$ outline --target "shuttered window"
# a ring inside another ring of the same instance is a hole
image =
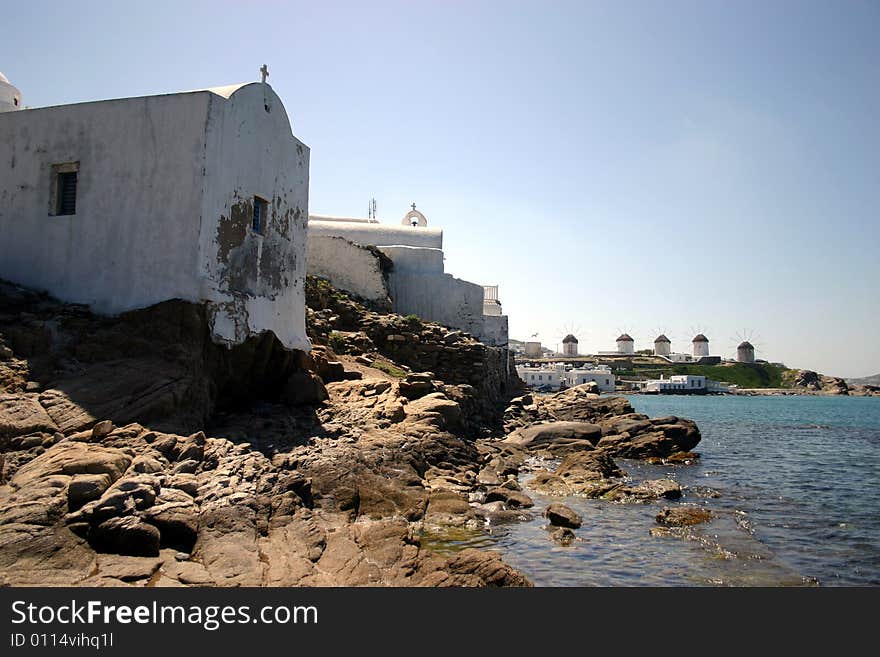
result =
[[[268,209],[268,205],[267,201],[255,195],[253,205],[253,220],[252,225],[253,231],[259,234],[264,234],[265,223],[267,219]]]
[[[49,210],[49,214],[54,216],[75,215],[77,208],[78,176],[79,168],[79,162],[69,162],[52,165],[52,170]]]
[[[58,173],[58,196],[57,215],[74,215],[76,211],[77,172],[72,172]]]

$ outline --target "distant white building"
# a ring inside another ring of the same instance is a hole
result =
[[[558,390],[565,379],[565,370],[561,363],[556,365],[545,365],[538,367],[530,367],[522,365],[516,365],[516,371],[520,378],[529,386],[535,388],[540,388],[547,385],[551,390]]]
[[[578,356],[578,342],[577,338],[573,334],[569,334],[562,340],[563,346],[563,355],[567,356],[571,356],[575,357]]]
[[[729,387],[725,384],[711,380],[699,375],[673,375],[668,378],[662,378],[655,380],[634,382],[633,386],[646,393],[665,394],[700,394],[729,392]]]
[[[692,341],[693,353],[693,358],[698,358],[706,356],[709,356],[709,341],[707,337],[701,333],[694,337]]]
[[[749,341],[744,341],[738,345],[736,358],[737,362],[746,363],[755,363],[755,350],[753,345]]]
[[[527,358],[542,358],[542,344],[538,341],[526,341],[524,347],[524,353]]]
[[[502,311],[497,285],[485,286],[456,278],[444,270],[443,230],[428,226],[427,217],[413,205],[398,224],[385,224],[373,218],[356,218],[311,214],[308,220],[308,273],[326,278],[336,287],[372,301],[391,300],[394,312],[403,315],[413,314],[423,319],[468,332],[487,344],[504,347],[508,344],[508,318]],[[375,253],[378,248],[393,265],[389,271],[384,271]]]
[[[590,369],[567,368],[563,362],[532,367],[520,364],[516,367],[517,373],[524,382],[531,387],[538,388],[546,386],[553,390],[557,390],[564,386],[571,387],[595,381],[601,392],[614,392],[616,384],[616,378],[609,368],[601,367]]]
[[[654,354],[658,356],[669,356],[671,352],[671,341],[663,333],[654,340]]]
[[[619,336],[616,341],[618,354],[625,354],[630,355],[634,354],[634,341],[632,337],[625,333]]]
[[[22,108],[22,98],[21,93],[16,87],[12,85],[6,77],[0,71],[0,112],[14,111]]]
[[[607,367],[596,369],[573,369],[566,371],[566,384],[571,387],[594,381],[602,392],[614,392],[616,388],[616,377]]]

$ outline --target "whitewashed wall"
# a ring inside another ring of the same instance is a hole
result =
[[[482,305],[483,299],[483,290],[482,286],[458,279],[448,274],[419,273],[401,272],[393,270],[389,278],[390,290],[396,312],[402,315],[415,314],[422,318],[466,331],[480,338],[483,327]]]
[[[231,89],[228,99],[213,93],[208,115],[205,158],[206,174],[205,193],[201,209],[202,223],[199,245],[203,298],[211,299],[211,321],[215,339],[236,344],[249,335],[271,330],[287,348],[307,350],[311,347],[305,328],[305,282],[308,203],[309,148],[293,136],[289,119],[281,101],[268,84],[253,83]],[[255,195],[269,201],[269,210],[262,235],[252,230],[253,200]]]
[[[443,251],[437,248],[402,246],[380,246],[381,250],[392,260],[397,271],[406,271],[444,274],[444,258]]]
[[[377,255],[365,247],[357,245],[341,237],[310,235],[308,242],[307,254],[308,274],[325,277],[337,288],[368,300],[387,303],[389,296],[388,288]]]
[[[208,300],[214,340],[236,344],[251,335],[271,329],[287,348],[309,349],[304,323],[305,225],[308,209],[309,149],[293,137],[284,107],[269,86],[257,83],[238,87],[0,113],[0,277],[47,292],[64,301],[87,304],[98,313],[113,314],[175,298],[196,302]],[[79,162],[76,215],[51,217],[53,164]],[[250,231],[253,194],[273,201],[265,237]]]
[[[200,207],[203,189],[204,133],[210,93],[192,93],[87,103],[0,113],[0,277],[50,293],[63,301],[87,304],[100,313],[116,313],[175,298],[197,301],[200,293],[196,274]],[[53,164],[79,161],[76,215],[51,217]]]
[[[442,249],[442,230],[436,228],[424,227],[415,228],[410,226],[366,223],[362,222],[337,221],[323,221],[316,218],[309,221],[309,235],[326,235],[343,237],[354,243],[381,247],[398,245]]]

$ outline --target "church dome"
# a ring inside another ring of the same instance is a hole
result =
[[[22,99],[21,92],[9,82],[8,78],[0,71],[0,112],[14,111],[22,108]]]
[[[578,342],[577,338],[572,334],[568,334],[562,341],[564,345],[565,344],[573,343],[577,344]]]

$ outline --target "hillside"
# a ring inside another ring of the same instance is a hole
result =
[[[876,374],[874,375],[865,377],[857,378],[849,378],[845,379],[848,384],[880,386],[880,374]]]
[[[727,365],[704,366],[698,365],[676,365],[671,368],[672,374],[687,374],[705,376],[710,379],[736,385],[740,388],[776,388],[791,387],[794,377],[787,374],[797,372],[767,363],[755,364],[736,363]]]

